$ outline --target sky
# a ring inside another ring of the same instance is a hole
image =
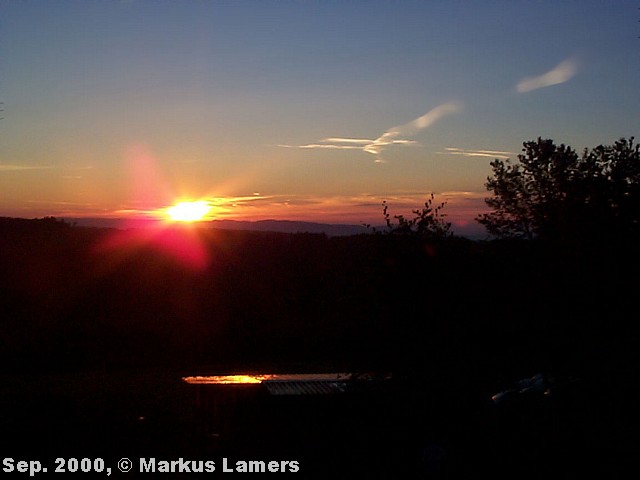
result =
[[[0,1],[0,217],[131,217],[155,215],[180,200],[205,201],[212,205],[208,218],[246,220],[281,219],[339,223],[382,223],[382,201],[387,201],[390,213],[408,215],[433,193],[456,230],[478,227],[474,216],[487,211],[485,184],[493,158],[516,160],[523,142],[547,137],[580,151],[640,133],[640,3],[636,1],[362,1],[68,0]]]

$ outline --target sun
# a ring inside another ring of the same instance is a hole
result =
[[[202,221],[207,214],[212,209],[208,202],[204,201],[181,201],[170,207],[166,211],[167,214],[172,221],[187,222],[193,222]]]

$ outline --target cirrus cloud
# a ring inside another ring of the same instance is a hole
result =
[[[9,164],[0,164],[0,172],[13,171],[25,171],[34,170],[51,169],[55,167],[43,165],[31,165]]]
[[[521,80],[516,86],[517,92],[524,93],[546,87],[565,83],[575,76],[578,70],[577,62],[574,59],[570,58],[563,61],[551,70],[541,75],[533,77],[528,77]]]

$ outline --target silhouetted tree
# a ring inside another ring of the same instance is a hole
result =
[[[556,146],[550,139],[524,142],[523,154],[518,155],[518,163],[496,159],[490,164],[493,170],[493,176],[487,178],[486,189],[493,192],[493,196],[484,200],[494,211],[476,218],[491,234],[501,237],[560,239],[576,238],[580,236],[609,236],[637,234],[640,218],[640,159],[638,145],[634,145],[632,136],[629,140],[622,138],[609,146],[600,145],[589,152],[586,148],[581,157],[567,145]]]
[[[434,206],[434,194],[431,194],[425,203],[422,209],[412,210],[414,218],[407,218],[402,215],[396,215],[392,217],[398,223],[394,223],[391,216],[388,211],[388,206],[385,200],[383,203],[383,214],[387,228],[388,233],[392,234],[409,235],[415,235],[430,239],[441,239],[451,236],[451,223],[445,221],[446,215],[441,212],[446,204],[446,201]]]

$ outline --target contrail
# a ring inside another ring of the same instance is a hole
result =
[[[419,142],[405,138],[413,136],[419,132],[429,127],[443,117],[460,111],[462,107],[458,102],[450,102],[438,106],[425,113],[425,114],[405,124],[390,128],[376,139],[368,139],[341,137],[332,137],[323,139],[318,143],[303,145],[285,145],[281,144],[277,146],[288,148],[315,149],[341,149],[360,150],[376,156],[376,162],[380,164],[383,160],[380,156],[384,149],[390,145],[414,145]]]
[[[515,155],[515,153],[506,151],[486,150],[470,150],[459,148],[451,147],[447,147],[445,152],[436,152],[438,153],[452,155],[457,155],[471,157],[485,157],[494,158],[507,159]]]

